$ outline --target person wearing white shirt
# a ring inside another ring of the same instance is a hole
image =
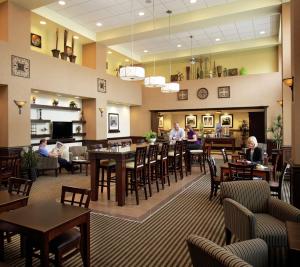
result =
[[[171,131],[169,135],[169,139],[172,140],[181,140],[185,138],[185,133],[183,128],[180,128],[179,124],[177,121],[175,124],[174,122],[174,127]]]

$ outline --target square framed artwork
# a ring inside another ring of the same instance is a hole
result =
[[[190,127],[196,128],[197,126],[197,115],[185,115],[185,126],[190,125],[192,126]]]
[[[218,87],[218,98],[230,98],[230,86],[224,86],[222,87]]]
[[[204,128],[214,128],[214,115],[202,115],[202,123]]]
[[[238,68],[234,68],[232,69],[228,69],[228,76],[237,76],[238,74]]]
[[[30,78],[30,60],[25,58],[20,57],[13,55],[11,55],[11,74],[12,76],[16,76],[24,78]]]
[[[97,78],[97,91],[102,93],[106,93],[106,81],[105,79]]]
[[[184,89],[180,90],[177,94],[177,98],[179,101],[182,100],[188,100],[188,89]]]
[[[115,113],[108,113],[108,133],[118,133],[120,132],[119,127],[119,114]]]
[[[39,35],[32,33],[31,34],[31,46],[38,47],[36,48],[41,48],[42,46],[42,37]]]
[[[163,115],[159,115],[158,118],[158,128],[163,128],[164,126],[164,116]]]
[[[233,115],[231,114],[224,114],[220,115],[220,122],[222,127],[226,127],[233,128]]]

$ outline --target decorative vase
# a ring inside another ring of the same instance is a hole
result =
[[[204,72],[201,68],[200,73],[200,77],[199,75],[200,79],[204,79]]]
[[[190,66],[186,66],[186,79],[189,80],[190,80]]]
[[[227,77],[228,75],[228,73],[227,68],[224,68],[223,73],[223,77]]]
[[[62,60],[67,60],[68,56],[68,54],[64,52],[62,52],[60,53],[61,57]]]
[[[149,143],[153,145],[155,143],[156,139],[157,138],[150,138],[149,141]]]
[[[218,77],[221,77],[222,75],[222,66],[218,65],[217,67],[217,71]]]
[[[76,59],[76,56],[74,55],[70,55],[69,58],[70,62],[75,63]]]
[[[59,58],[60,50],[54,49],[51,50],[52,52],[53,57]]]

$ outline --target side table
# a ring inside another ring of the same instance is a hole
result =
[[[288,254],[289,252],[288,259],[289,261],[288,266],[294,267],[292,266],[299,266],[300,258],[300,223],[289,221],[287,221],[286,224],[287,233],[288,241]]]
[[[82,160],[78,159],[79,160],[72,160],[72,167],[77,166],[75,165],[79,165],[80,171],[81,174],[82,172],[82,165],[85,165],[86,172],[86,176],[88,176],[88,168],[90,164],[90,161],[86,160]],[[73,169],[75,168],[72,168],[72,173],[73,175],[74,171]]]

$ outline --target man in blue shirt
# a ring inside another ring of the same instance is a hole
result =
[[[58,158],[58,162],[60,165],[60,167],[62,167],[66,169],[68,171],[72,171],[72,164],[66,160],[60,157],[61,156],[59,153],[55,152],[49,152],[46,147],[47,147],[47,140],[45,139],[41,139],[40,141],[39,150],[38,150],[40,155],[46,157],[54,157]]]
[[[179,124],[177,121],[175,124],[174,122],[174,127],[171,131],[169,137],[170,140],[181,140],[185,138],[185,134],[184,129],[180,128]]]

